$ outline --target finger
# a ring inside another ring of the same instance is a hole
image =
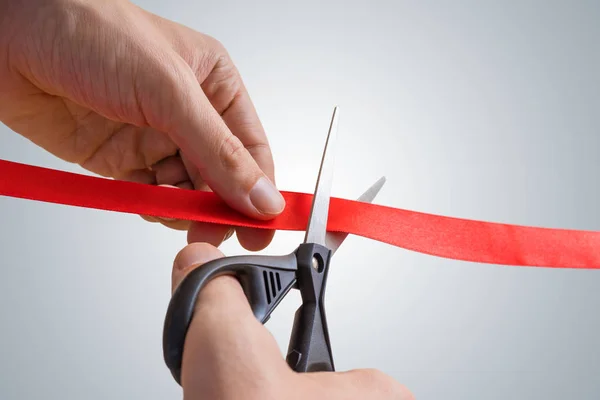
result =
[[[221,116],[232,133],[239,138],[256,161],[259,166],[271,180],[275,183],[273,161],[266,134],[239,73],[224,46],[217,40],[212,37],[198,32],[176,22],[148,13],[148,14],[170,41],[170,44],[191,68],[206,97],[217,112]]]
[[[152,169],[141,169],[125,172],[115,177],[116,179],[133,182],[154,185],[158,183],[157,180],[156,171]],[[179,230],[187,230],[189,226],[189,221],[178,220],[166,218],[144,215],[140,215],[141,218],[148,222],[155,223],[160,223],[172,229]],[[185,183],[178,186],[186,189]],[[187,185],[191,186],[190,181]]]
[[[227,395],[244,393],[250,397],[253,391],[261,391],[266,382],[282,382],[289,379],[291,375],[280,353],[277,343],[268,331],[255,317],[242,288],[233,276],[221,276],[210,281],[199,294],[194,316],[187,333],[184,349],[181,380],[185,398],[234,398]],[[204,243],[194,243],[184,248],[176,258],[173,271],[173,288],[177,287],[183,278],[196,268],[202,268],[202,264],[223,257],[222,253],[214,247]]]
[[[224,241],[230,238],[235,230],[231,226],[194,221],[190,225],[187,238],[188,243],[203,242],[218,246]],[[208,185],[205,183],[197,169],[186,156],[184,152],[181,152],[181,157],[180,157],[183,167],[187,172],[190,180],[194,183],[194,187],[196,190],[211,191]]]
[[[224,225],[206,223],[194,221],[190,226],[188,231],[187,238],[188,243],[208,243],[217,247],[227,240],[233,235],[234,231],[232,227]]]
[[[264,130],[240,76],[238,72],[223,46],[214,38],[199,33],[183,25],[149,14],[152,19],[170,39],[171,45],[191,68],[207,99],[220,115],[232,134],[237,137],[256,162],[259,167],[274,184],[275,180],[272,156]],[[248,250],[259,250],[265,248],[271,241],[276,232],[258,229],[245,228],[238,230],[238,238],[242,246]],[[196,189],[201,190],[196,178],[201,179],[199,173],[192,177]]]
[[[193,189],[193,185],[183,163],[178,155],[173,155],[161,160],[152,166],[152,171],[154,172],[156,184],[163,186],[192,190]],[[189,229],[190,225],[190,221],[156,217],[154,220],[170,228],[183,231]]]
[[[164,217],[151,217],[157,222],[158,222],[165,226],[175,230],[185,231],[189,229],[190,221],[185,220],[181,220]],[[158,186],[161,186],[173,188],[178,188],[178,186],[169,185],[165,184],[162,184]]]
[[[195,80],[195,76],[186,64],[179,73],[169,77],[171,87],[174,94],[171,111],[165,131],[169,133],[173,140],[199,170],[205,182],[227,203],[233,208],[251,217],[259,219],[271,219],[282,212],[285,205],[284,199],[269,178],[260,168],[239,138],[233,135],[221,117],[212,106]]]
[[[190,221],[182,220],[171,220],[158,217],[156,221],[167,227],[174,230],[183,231],[187,231],[189,227],[190,223]]]
[[[212,105],[221,116],[233,135],[239,138],[242,143],[265,174],[275,185],[274,163],[267,137],[248,92],[237,69],[225,50],[221,49],[223,53],[211,71],[201,83],[201,86]],[[268,246],[274,237],[275,231],[249,228],[242,228],[237,230],[239,243],[246,249],[252,251],[261,250]]]
[[[152,166],[156,179],[156,183],[176,186],[181,183],[192,182],[180,156],[177,154],[161,160]]]
[[[144,215],[140,215],[141,218],[148,222],[153,223],[159,223],[169,228],[176,230],[185,231],[189,229],[190,221],[181,220],[177,220],[166,218],[160,217],[156,217]]]
[[[233,136],[219,116],[210,106],[200,101],[192,115],[187,115],[188,120],[180,122],[181,126],[174,129],[175,140],[179,140],[183,149],[200,172],[205,182],[232,207],[249,216],[260,219],[270,219],[281,213],[285,205],[284,199],[268,177],[262,172],[250,154],[237,137]],[[198,97],[203,95],[198,93]]]
[[[233,234],[232,227],[228,227],[221,225],[199,222],[191,222],[188,232],[188,243],[199,242],[206,242],[218,247],[222,241],[226,240]],[[246,250],[253,251],[258,251],[264,249],[271,241],[275,233],[274,230],[255,229],[242,227],[236,229],[238,235],[237,237],[240,243]],[[190,178],[194,183],[194,187],[199,190],[211,191],[200,175],[197,169],[186,156],[182,151],[181,156],[182,164],[188,173]],[[224,240],[222,235],[226,235]]]
[[[222,116],[223,120],[234,135],[239,138],[256,162],[272,181],[274,181],[274,165],[271,151],[266,134],[238,71],[225,49],[220,49],[222,56],[218,58],[212,70],[201,83],[201,87],[217,113]]]
[[[154,185],[157,183],[156,176],[154,171],[150,169],[136,169],[138,170],[126,171],[119,175],[115,176],[115,179],[132,182]],[[141,218],[148,222],[153,223],[161,223],[164,225],[174,225],[172,220],[168,220],[157,217],[145,215],[140,215]],[[174,228],[180,228],[179,226]]]
[[[172,292],[190,272],[208,262],[216,259],[224,257],[223,253],[217,248],[205,243],[195,243],[184,247],[177,255],[174,261],[172,273]]]
[[[259,251],[267,247],[271,242],[275,234],[275,230],[258,229],[243,227],[237,227],[236,230],[238,240],[241,246],[245,249],[251,251]]]
[[[140,215],[141,218],[148,222],[154,223],[158,223],[158,221],[156,217],[145,215]]]

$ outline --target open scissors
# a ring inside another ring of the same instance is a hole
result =
[[[302,302],[295,315],[286,361],[290,368],[298,372],[335,371],[324,305],[324,298],[329,267],[332,256],[349,234],[326,231],[328,218],[333,172],[333,150],[338,124],[339,108],[335,106],[323,154],[304,242],[292,254],[281,256],[262,256],[256,255],[227,257],[211,261],[189,273],[175,290],[170,302],[165,319],[163,335],[163,351],[165,361],[175,380],[180,384],[181,366],[185,339],[199,293],[211,279],[224,274],[233,274],[239,280],[255,316],[262,324],[266,323],[273,311],[292,288],[300,290]],[[371,203],[385,182],[385,178],[381,178],[357,200]]]

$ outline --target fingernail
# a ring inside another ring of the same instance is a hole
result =
[[[256,183],[250,192],[250,199],[253,205],[262,213],[275,215],[281,213],[285,206],[285,201],[283,197],[272,183],[265,177],[261,177]]]
[[[181,254],[178,254],[174,262],[174,269],[179,270],[183,270],[187,268],[190,264],[188,259],[180,253]]]

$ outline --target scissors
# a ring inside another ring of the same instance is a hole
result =
[[[286,358],[287,365],[297,372],[335,371],[324,305],[325,290],[331,258],[347,237],[347,233],[327,232],[327,227],[334,162],[333,149],[337,134],[339,108],[335,106],[323,153],[304,241],[292,254],[281,256],[264,256],[256,255],[227,257],[211,261],[189,273],[175,290],[169,304],[165,319],[163,335],[163,353],[165,362],[175,380],[180,384],[183,349],[188,328],[192,319],[198,295],[209,281],[223,274],[235,275],[240,283],[256,318],[264,325],[272,313],[292,288],[300,291],[302,303],[296,312]],[[357,199],[363,202],[372,202],[386,181],[383,176]]]

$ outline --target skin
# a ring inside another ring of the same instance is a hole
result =
[[[162,184],[188,189],[213,190],[233,208],[253,218],[270,220],[284,210],[284,200],[275,188],[273,196],[279,204],[258,210],[250,199],[250,192],[260,177],[275,183],[273,160],[267,138],[240,75],[224,47],[215,39],[150,13],[126,1],[120,0],[91,1],[87,0],[31,0],[27,2],[0,0],[0,120],[13,130],[60,158],[103,176],[149,184]],[[232,232],[230,227],[184,221],[159,220],[174,229],[188,230],[188,242],[202,241],[218,245]],[[241,244],[249,250],[261,250],[270,243],[275,232],[238,228],[237,235]]]
[[[367,399],[388,400],[414,400],[408,389],[378,370],[366,369],[338,372],[297,373],[288,367],[273,336],[254,316],[240,284],[233,276],[222,276],[210,281],[199,295],[194,315],[187,334],[182,365],[182,386],[185,399],[240,399],[257,400],[294,399],[361,400]],[[175,259],[172,275],[172,285],[173,291],[187,274],[205,263],[224,256],[217,248],[205,243],[193,243],[182,249]]]
[[[191,190],[213,190],[231,207],[252,218],[271,219],[283,211],[285,203],[274,185],[274,165],[267,138],[238,71],[224,47],[215,39],[150,13],[124,0],[38,0],[20,1],[0,0],[0,121],[32,142],[58,157],[102,176],[148,184],[165,185]],[[358,370],[349,372],[297,374],[288,367],[268,330],[255,319],[239,283],[233,277],[221,277],[211,281],[199,296],[196,312],[186,339],[182,375],[184,399],[304,399],[308,398],[341,399],[413,399],[407,389],[377,370]],[[158,222],[175,229],[187,230],[189,244],[175,258],[172,279],[174,289],[192,269],[223,255],[216,247],[233,234],[232,227],[143,217],[149,221]],[[247,250],[261,250],[271,242],[274,231],[235,228],[239,241]]]

